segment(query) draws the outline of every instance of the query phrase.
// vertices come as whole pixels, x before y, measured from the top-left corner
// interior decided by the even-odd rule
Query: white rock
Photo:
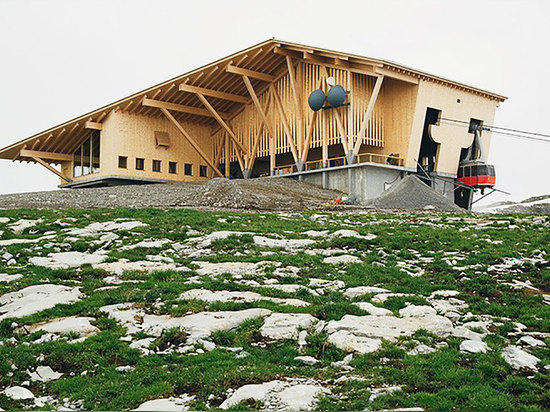
[[[16,238],[14,239],[10,239],[0,240],[0,246],[8,246],[17,244],[21,244],[38,243],[44,240],[51,239],[55,237],[55,235],[50,235],[46,236],[43,236],[38,238],[28,239],[20,239]]]
[[[404,317],[417,317],[432,316],[436,315],[436,310],[429,306],[423,305],[410,305],[399,310],[399,314]]]
[[[372,297],[371,301],[375,303],[383,303],[388,299],[394,297],[411,297],[415,296],[414,294],[406,293],[378,293],[378,294]]]
[[[212,291],[205,289],[193,289],[182,293],[179,298],[188,300],[193,299],[209,302],[253,302],[262,300],[271,301],[278,304],[295,306],[300,307],[304,307],[309,305],[309,303],[299,299],[289,298],[288,299],[282,298],[277,298],[265,296],[255,292],[245,291]]]
[[[242,401],[249,399],[253,399],[256,401],[265,401],[269,393],[279,391],[284,387],[284,382],[277,380],[260,384],[253,384],[245,385],[239,388],[220,405],[220,409],[227,409],[237,404]]]
[[[393,312],[390,310],[383,308],[378,307],[369,302],[356,302],[353,304],[357,306],[361,309],[367,312],[371,315],[378,316],[393,316]]]
[[[309,239],[278,239],[270,238],[263,236],[254,236],[253,239],[255,244],[259,246],[265,247],[276,248],[280,248],[291,251],[297,249],[303,248],[307,246],[312,245],[316,241]]]
[[[444,298],[448,297],[452,297],[456,296],[460,294],[460,292],[455,290],[439,290],[431,293],[430,298],[442,297]]]
[[[29,263],[38,266],[47,267],[53,269],[66,269],[72,267],[77,267],[86,264],[98,264],[104,261],[107,257],[104,251],[96,252],[92,254],[74,251],[69,252],[48,253],[48,257],[33,257],[29,259]]]
[[[370,286],[360,286],[356,287],[352,287],[347,289],[344,293],[345,296],[351,299],[360,296],[367,294],[378,293],[376,294],[391,292],[387,289],[378,287]]]
[[[34,372],[29,372],[30,378],[33,382],[37,381],[42,382],[46,382],[59,379],[64,374],[53,371],[52,367],[46,366],[38,366]]]
[[[312,366],[318,363],[319,361],[315,358],[311,356],[297,356],[293,359],[295,360],[303,363],[307,365]]]
[[[460,343],[459,349],[461,352],[478,353],[486,353],[489,349],[487,345],[482,341],[478,340],[466,340]]]
[[[525,335],[518,340],[518,344],[519,344],[532,347],[540,346],[544,346],[546,345],[544,341],[537,339],[532,336],[528,335]]]
[[[33,333],[37,331],[43,331],[61,335],[63,334],[76,333],[81,337],[87,337],[99,333],[99,329],[91,324],[90,322],[96,320],[91,317],[84,317],[73,316],[67,317],[57,318],[49,321],[38,323],[32,325],[19,328],[20,331],[25,331],[28,333]]]
[[[0,282],[4,282],[8,283],[22,278],[24,276],[21,274],[10,274],[0,273]]]
[[[45,284],[30,286],[15,292],[8,293],[0,297],[0,320],[7,318],[18,318],[30,315],[53,307],[58,304],[62,304],[73,303],[81,299],[83,296],[78,287],[71,287],[60,285]]]
[[[337,231],[336,231],[329,235],[330,238],[339,237],[351,237],[369,240],[374,240],[377,236],[373,234],[361,235],[356,231],[354,230],[342,229]]]
[[[181,317],[172,317],[168,315],[151,315],[146,313],[140,309],[129,309],[133,304],[116,304],[99,308],[103,311],[108,313],[110,317],[118,320],[123,326],[127,327],[129,334],[134,334],[141,331],[153,336],[160,336],[164,330],[175,328],[181,328],[189,334],[188,343],[196,342],[198,340],[208,337],[212,332],[220,330],[230,330],[236,328],[243,322],[249,319],[270,315],[271,311],[264,309],[249,309],[238,311],[201,312]]]
[[[382,341],[381,339],[367,337],[354,334],[352,332],[345,330],[340,330],[333,333],[328,336],[328,342],[345,351],[352,352],[356,352],[360,354],[371,353],[376,351],[380,348]]]
[[[134,411],[159,411],[174,412],[187,411],[189,402],[194,399],[194,396],[181,395],[183,396],[176,398],[172,397],[163,399],[158,399],[147,401],[138,406]]]
[[[411,355],[428,354],[436,351],[436,349],[432,347],[428,346],[424,344],[420,344],[415,347],[407,352],[410,356]]]
[[[25,229],[30,228],[36,225],[37,224],[42,222],[42,219],[33,220],[21,219],[13,223],[8,226],[15,234],[21,234]]]
[[[10,220],[10,218],[4,217],[0,217],[0,224],[4,224],[9,222]]]
[[[267,317],[260,330],[261,334],[265,337],[278,340],[279,339],[297,339],[299,330],[308,328],[315,324],[318,320],[310,314],[294,313],[274,313]]]
[[[214,263],[198,261],[191,262],[199,267],[196,271],[198,275],[205,276],[203,275],[215,276],[227,273],[233,275],[257,274],[262,268],[266,266],[266,262],[259,262],[255,263],[249,262],[224,262]]]
[[[282,404],[282,410],[293,411],[311,410],[315,405],[316,400],[318,396],[329,391],[318,385],[304,384],[300,384],[286,388],[278,394]]]
[[[390,394],[394,392],[400,391],[402,390],[401,386],[386,386],[388,387],[373,388],[369,390],[371,394],[369,398],[369,402],[372,402],[381,395]]]
[[[469,340],[471,340],[482,341],[482,340],[485,335],[486,334],[481,334],[473,331],[463,326],[459,326],[455,328],[454,328],[452,332],[452,336],[462,338]]]
[[[333,256],[327,257],[323,259],[323,263],[336,265],[341,264],[362,263],[361,259],[355,256],[351,255],[339,255],[337,256]]]
[[[522,371],[537,371],[537,363],[541,360],[516,346],[508,345],[502,352],[502,356],[507,363],[514,369]]]
[[[133,366],[127,365],[123,365],[125,366],[119,366],[115,368],[116,371],[124,373],[132,372],[135,368]]]
[[[75,228],[66,230],[67,234],[72,236],[87,237],[98,237],[103,232],[109,232],[121,230],[129,230],[141,227],[148,226],[144,223],[139,221],[122,221],[118,222],[112,221],[106,222],[97,222],[90,224],[84,228]]]
[[[29,390],[20,386],[16,386],[12,387],[7,388],[2,392],[5,396],[14,400],[24,400],[33,399],[34,397],[33,393]]]
[[[341,289],[345,287],[345,283],[343,281],[339,280],[330,280],[314,278],[310,278],[309,285],[311,287],[322,288],[328,290],[337,290]]]
[[[94,268],[101,269],[119,276],[128,271],[138,271],[147,272],[171,270],[177,270],[175,263],[170,263],[146,261],[130,261],[124,258],[115,262],[99,263],[93,265]]]
[[[333,333],[345,331],[346,335],[337,335],[339,342],[345,337],[349,341],[352,339],[350,335],[360,338],[385,339],[392,341],[401,336],[410,336],[416,331],[420,329],[425,329],[440,336],[447,336],[452,332],[453,328],[452,324],[447,318],[437,315],[414,317],[399,318],[391,316],[375,316],[369,315],[363,316],[345,315],[340,321],[330,321],[327,325],[326,330],[329,335],[329,341]],[[374,345],[374,342],[367,341],[368,344]],[[345,350],[349,350],[348,348],[340,347]],[[336,342],[333,343],[338,346]]]
[[[213,241],[225,239],[232,236],[240,237],[244,235],[251,235],[251,232],[224,231],[217,231],[211,233],[207,235],[202,236],[188,239],[187,242],[195,245],[199,248],[205,248],[210,247]]]

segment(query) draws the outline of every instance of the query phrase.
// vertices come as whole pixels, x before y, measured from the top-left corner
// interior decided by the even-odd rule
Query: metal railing
[[[403,166],[405,159],[394,154],[386,155],[371,153],[362,153],[357,156],[357,163],[371,163],[384,164],[398,166]],[[295,164],[288,164],[286,165],[275,166],[274,175],[282,175],[299,172]],[[345,156],[329,158],[327,167],[329,168],[333,167],[344,166],[348,164],[347,158]],[[304,162],[304,170],[307,171],[322,169],[323,167],[323,163],[322,159]]]

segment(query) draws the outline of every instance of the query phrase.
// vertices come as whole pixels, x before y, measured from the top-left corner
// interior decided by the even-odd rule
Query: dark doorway
[[[425,175],[434,171],[435,167],[437,152],[439,144],[432,140],[429,131],[429,126],[438,123],[441,111],[440,110],[428,107],[426,111],[425,119],[421,143],[418,157],[417,174],[423,181],[429,185],[431,185],[431,179]]]

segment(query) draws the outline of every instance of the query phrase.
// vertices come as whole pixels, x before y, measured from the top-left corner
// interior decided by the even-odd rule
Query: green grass
[[[319,399],[318,410],[352,410],[421,407],[427,410],[511,410],[540,411],[550,409],[550,375],[542,366],[550,364],[550,349],[543,347],[530,351],[541,359],[539,372],[530,374],[513,371],[499,353],[513,338],[516,321],[525,325],[528,331],[550,332],[550,306],[544,303],[540,294],[530,294],[503,284],[515,279],[528,282],[550,295],[550,268],[548,263],[520,266],[517,271],[496,275],[486,271],[505,257],[534,257],[540,250],[550,255],[550,216],[536,222],[532,215],[484,216],[441,214],[373,214],[300,212],[282,216],[276,213],[199,212],[194,210],[108,209],[103,210],[0,210],[0,216],[15,220],[42,218],[42,222],[18,235],[12,232],[7,224],[0,224],[1,239],[36,238],[49,231],[55,232],[54,238],[35,243],[0,247],[16,257],[16,267],[0,260],[0,273],[21,273],[25,277],[13,283],[0,283],[0,294],[16,291],[27,286],[48,283],[80,287],[86,298],[71,305],[60,305],[14,321],[21,326],[65,316],[92,316],[101,332],[77,344],[61,340],[39,344],[32,343],[42,332],[14,338],[13,319],[0,320],[0,389],[28,380],[27,370],[45,364],[64,374],[60,380],[44,383],[31,382],[29,389],[38,396],[51,395],[57,399],[84,400],[84,409],[103,410],[133,409],[146,400],[188,394],[196,396],[190,407],[197,410],[216,409],[226,397],[226,391],[247,384],[299,377],[325,381],[332,392]],[[299,277],[281,276],[278,283],[308,285],[311,278],[343,281],[347,287],[371,285],[416,296],[390,298],[380,305],[396,313],[408,304],[424,305],[432,292],[443,289],[458,290],[474,315],[492,315],[499,324],[484,340],[492,350],[485,354],[463,354],[458,349],[461,339],[437,337],[421,330],[409,337],[386,343],[377,352],[353,357],[351,374],[365,380],[333,383],[343,371],[330,365],[348,354],[329,343],[327,333],[310,331],[305,348],[300,348],[295,340],[267,342],[260,332],[263,319],[248,320],[235,329],[214,332],[209,339],[217,345],[211,353],[144,355],[122,338],[127,331],[99,309],[103,306],[134,301],[150,314],[181,316],[191,313],[262,308],[285,313],[309,313],[323,321],[339,320],[346,315],[366,315],[353,302],[370,301],[372,294],[349,300],[338,290],[315,295],[304,289],[292,295],[267,286],[253,287],[245,282],[259,282],[274,277],[277,265],[299,267]],[[129,282],[101,291],[110,273],[90,267],[56,270],[28,265],[29,258],[57,251],[94,252],[102,247],[85,238],[66,240],[65,229],[116,219],[142,220],[147,226],[117,233],[120,241],[107,248],[108,260],[145,260],[147,255],[164,255],[190,271],[126,272],[120,278]],[[349,238],[317,238],[314,248],[337,248],[361,257],[364,263],[339,266],[322,263],[324,256],[257,247],[249,234],[213,241],[209,255],[189,257],[178,252],[177,244],[184,245],[190,237],[222,230],[301,238],[306,230],[336,230],[344,228],[378,236],[372,240]],[[252,302],[208,302],[178,299],[182,292],[197,288],[256,292],[267,297],[298,298],[310,304],[299,308],[263,300]],[[242,280],[226,274],[215,277],[203,276],[195,283],[189,283],[197,260],[212,262],[271,262],[261,272],[242,275]],[[187,333],[173,328],[156,337],[151,347],[159,350],[185,345]],[[449,345],[426,355],[407,355],[407,351],[419,343],[432,346],[445,340]],[[409,277],[396,265],[410,259],[426,271],[422,277]],[[403,390],[368,401],[372,388],[398,384]],[[170,239],[162,248],[121,248],[146,239]],[[0,409],[22,409],[26,404],[0,395]],[[315,356],[320,362],[312,367],[293,360],[297,355]],[[245,401],[232,409],[237,410],[260,409],[262,403]],[[241,347],[249,356],[240,357],[225,348]],[[133,365],[134,370],[126,373],[115,371],[119,365]],[[458,271],[444,261],[458,256]],[[434,258],[432,262],[418,262],[417,256]],[[315,219],[313,215],[327,215],[327,219]],[[384,263],[385,267],[371,265],[374,261]],[[142,331],[135,338],[147,337]]]

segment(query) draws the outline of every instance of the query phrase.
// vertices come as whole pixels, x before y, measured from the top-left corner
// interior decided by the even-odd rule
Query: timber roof
[[[175,118],[180,121],[193,121],[218,127],[218,122],[193,91],[199,90],[204,96],[208,96],[208,101],[216,112],[223,118],[230,119],[241,111],[244,103],[250,102],[246,86],[239,78],[241,74],[248,74],[252,85],[259,95],[267,88],[271,80],[279,78],[288,71],[287,57],[312,63],[322,63],[330,66],[367,74],[377,75],[382,74],[405,81],[416,82],[420,79],[437,82],[451,87],[461,89],[502,103],[507,97],[501,95],[437,76],[381,59],[377,59],[272,39],[263,42],[156,85],[17,142],[0,150],[0,158],[15,160],[34,161],[30,157],[22,154],[20,150],[42,152],[44,159],[54,164],[66,159],[62,156],[54,156],[55,153],[66,154],[72,153],[93,128],[97,128],[112,110],[120,110],[124,112],[148,116],[163,116],[155,102],[166,102],[173,105],[173,109],[168,107]],[[208,94],[208,90],[222,93]],[[53,154],[49,158],[46,153]]]

